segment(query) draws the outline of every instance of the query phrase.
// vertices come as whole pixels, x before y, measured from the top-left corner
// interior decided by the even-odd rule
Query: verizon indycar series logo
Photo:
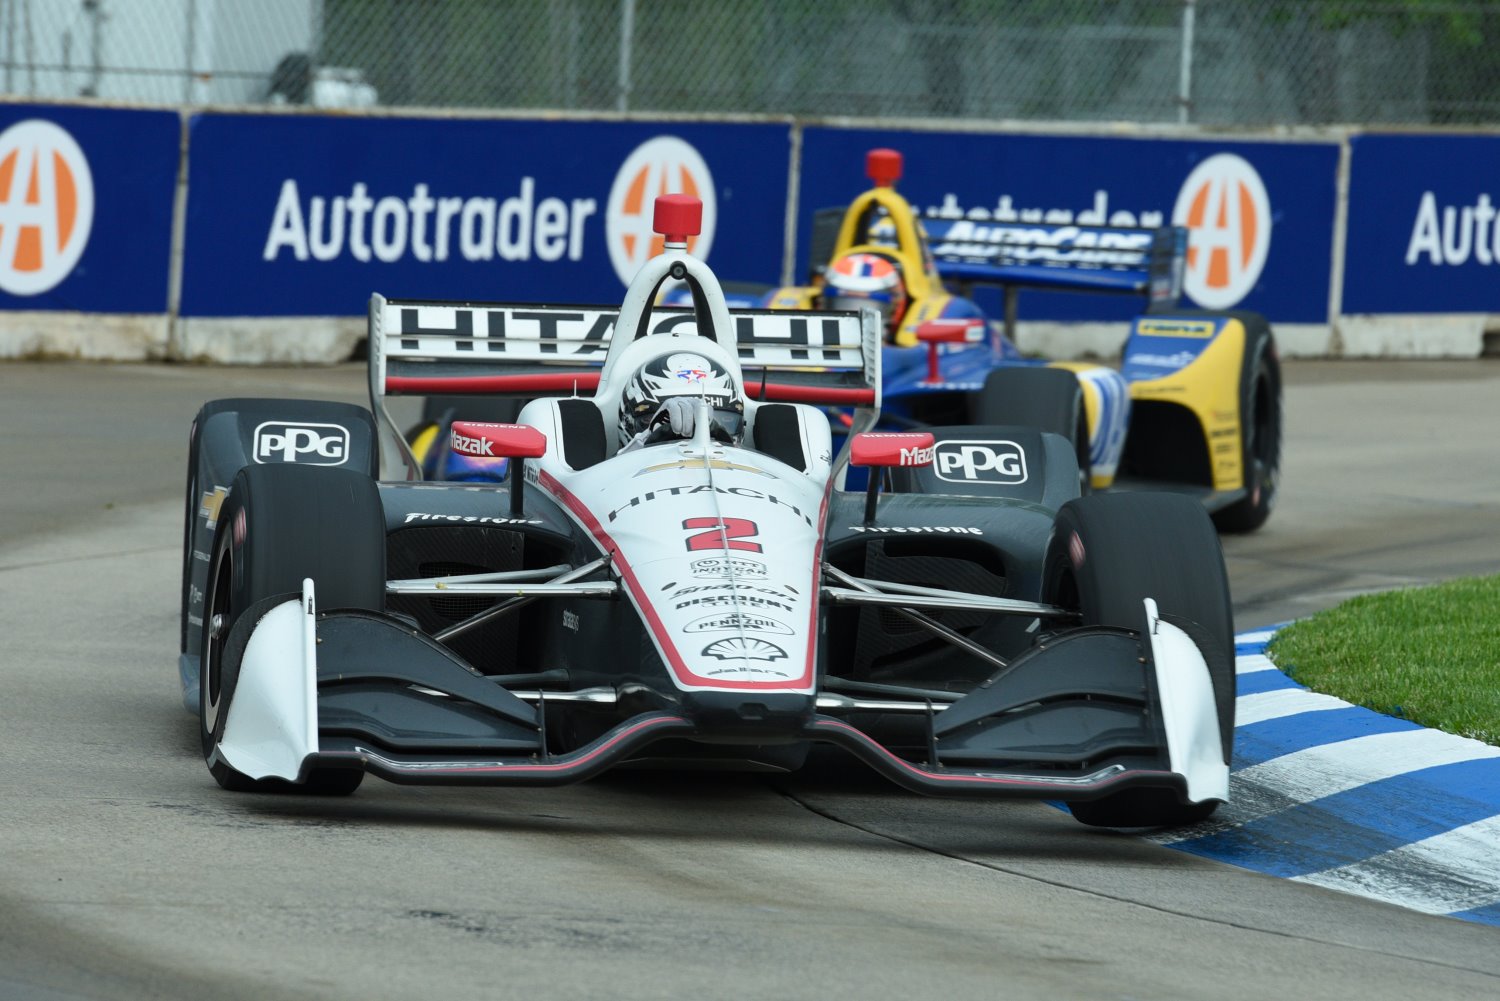
[[[1024,450],[1013,441],[1001,440],[983,441],[941,441],[936,446],[935,470],[940,479],[954,483],[1015,485],[1026,482],[1028,475]]]
[[[724,579],[743,578],[766,579],[768,570],[764,563],[744,558],[724,556],[725,557],[709,557],[693,561],[690,566],[693,577],[701,579]]]
[[[259,424],[254,431],[253,459],[257,463],[295,463],[330,466],[341,465],[347,461],[350,442],[350,431],[341,425],[322,423],[289,423],[272,421]]]

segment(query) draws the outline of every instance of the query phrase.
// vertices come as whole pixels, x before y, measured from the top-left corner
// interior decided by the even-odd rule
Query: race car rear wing
[[[1180,298],[1188,231],[1183,227],[1141,228],[982,221],[928,217],[924,222],[936,267],[944,280],[995,285],[1144,295],[1153,310],[1174,308]]]
[[[383,397],[405,395],[478,395],[529,398],[553,395],[589,394],[596,390],[619,310],[610,306],[566,306],[390,299],[378,294],[371,297],[369,317],[369,368],[371,401],[383,425],[395,429],[383,406]],[[735,341],[749,399],[869,408],[879,407],[880,322],[874,310],[801,312],[753,309],[732,311]],[[650,312],[649,334],[696,323],[692,308],[657,307]]]

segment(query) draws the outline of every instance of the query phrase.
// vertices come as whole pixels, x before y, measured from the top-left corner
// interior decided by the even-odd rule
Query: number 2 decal
[[[758,553],[763,552],[763,547],[758,543],[743,540],[758,535],[758,526],[751,520],[739,518],[696,517],[683,520],[682,529],[708,529],[687,537],[686,546],[689,551],[731,549]]]

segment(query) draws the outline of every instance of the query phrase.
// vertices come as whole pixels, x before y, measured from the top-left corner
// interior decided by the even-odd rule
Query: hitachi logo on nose
[[[350,435],[349,431],[341,425],[313,423],[295,425],[282,422],[266,422],[257,426],[254,435],[253,458],[257,463],[280,462],[320,465],[341,465],[347,460]]]

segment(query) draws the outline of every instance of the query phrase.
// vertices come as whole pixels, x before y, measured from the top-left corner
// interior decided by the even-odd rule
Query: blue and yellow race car
[[[1280,368],[1272,332],[1265,318],[1250,312],[1208,312],[1178,308],[1188,232],[1180,227],[1147,229],[921,217],[895,188],[903,164],[899,152],[883,149],[869,152],[866,167],[874,186],[845,209],[821,210],[815,217],[812,260],[819,263],[807,284],[730,297],[732,306],[795,309],[875,307],[885,316],[887,340],[882,359],[884,419],[888,426],[1020,424],[1052,431],[1072,441],[1093,490],[1146,488],[1193,494],[1207,507],[1221,531],[1250,532],[1265,522],[1275,502],[1279,472],[1282,421]],[[1145,312],[1130,323],[1120,366],[1026,358],[1016,345],[1017,305],[1020,288],[1132,295],[1146,299]],[[954,482],[978,486],[1018,475],[1006,469],[1007,449],[968,442],[947,452],[939,445],[938,465]],[[1003,319],[993,321],[969,296],[979,284],[1002,289]]]

